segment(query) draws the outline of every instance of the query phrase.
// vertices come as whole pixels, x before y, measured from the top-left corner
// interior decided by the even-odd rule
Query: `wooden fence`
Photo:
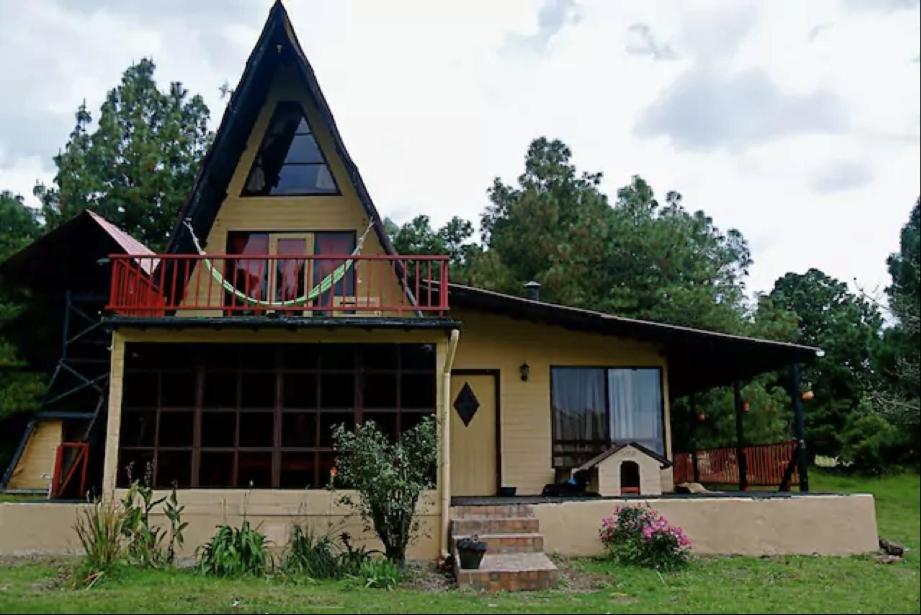
[[[675,485],[687,482],[698,482],[704,484],[739,484],[739,455],[735,446],[715,449],[700,450],[693,453],[675,453],[673,469]],[[747,484],[757,486],[780,486],[787,478],[787,484],[795,483],[799,477],[793,462],[797,450],[795,441],[744,447],[742,450],[747,463]],[[695,455],[697,462],[697,476],[695,476],[694,463]]]

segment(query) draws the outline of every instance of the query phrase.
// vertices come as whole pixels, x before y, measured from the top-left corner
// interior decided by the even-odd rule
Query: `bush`
[[[253,576],[265,576],[271,567],[271,558],[267,548],[268,542],[264,534],[253,528],[248,520],[244,520],[241,527],[237,528],[227,525],[219,526],[216,534],[197,550],[199,571],[207,575],[228,577],[248,575]]]
[[[402,571],[399,565],[387,559],[380,559],[368,558],[360,567],[356,576],[365,588],[392,590],[397,588],[402,580]]]
[[[339,579],[350,576],[358,577],[363,565],[379,552],[370,550],[362,546],[357,548],[352,546],[349,534],[344,532],[335,537],[333,533],[319,534],[309,528],[296,525],[292,527],[290,542],[280,568],[282,573],[290,578],[305,577],[312,579]]]
[[[432,417],[427,417],[414,428],[404,433],[395,444],[369,420],[349,431],[340,425],[333,431],[337,455],[337,478],[357,491],[359,497],[343,496],[340,501],[356,510],[370,529],[374,531],[383,543],[386,558],[400,566],[404,564],[407,545],[419,529],[415,516],[420,496],[424,490],[432,488],[437,449],[435,422]]]
[[[123,558],[123,545],[124,511],[112,500],[97,500],[90,509],[79,512],[74,528],[85,554],[76,580],[79,586],[92,587],[107,573],[111,571]]]
[[[602,541],[611,556],[620,563],[643,566],[665,571],[683,568],[688,563],[690,541],[680,528],[670,526],[666,519],[650,508],[625,506],[615,508],[612,515],[603,519],[600,535]]]
[[[179,505],[175,486],[168,497],[153,499],[153,488],[136,480],[131,484],[122,501],[124,520],[122,531],[127,543],[127,558],[131,565],[141,567],[159,567],[174,563],[176,547],[182,545],[184,541],[183,532],[189,525],[180,518],[185,507]],[[150,525],[150,515],[155,507],[162,505],[170,525],[168,533],[162,528]],[[166,547],[162,544],[167,539]]]
[[[870,474],[882,474],[887,468],[899,463],[903,449],[903,439],[898,429],[888,422],[885,418],[873,413],[855,413],[848,417],[842,433],[842,448],[839,460],[847,469]]]

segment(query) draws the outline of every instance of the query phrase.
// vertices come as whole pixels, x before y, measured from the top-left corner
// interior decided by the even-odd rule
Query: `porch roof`
[[[523,319],[566,327],[570,329],[648,341],[659,344],[668,361],[670,390],[673,395],[680,396],[718,386],[730,385],[736,380],[745,380],[762,373],[783,368],[795,361],[808,362],[822,352],[817,348],[798,344],[760,339],[668,324],[622,317],[601,312],[549,303],[458,284],[449,284],[450,301],[453,307],[467,307]]]
[[[306,317],[266,316],[216,316],[210,317],[192,316],[133,317],[113,315],[103,317],[104,322],[116,328],[120,327],[174,329],[282,329],[291,330],[317,328],[338,329],[347,328],[380,329],[429,329],[449,330],[461,328],[461,322],[448,318],[421,317],[349,316]]]

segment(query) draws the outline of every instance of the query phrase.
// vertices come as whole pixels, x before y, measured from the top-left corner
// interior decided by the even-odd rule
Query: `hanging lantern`
[[[801,393],[801,396],[802,400],[807,401],[813,400],[815,396],[814,391],[810,390],[806,390]]]
[[[746,401],[744,401],[742,405],[742,411],[745,413],[749,413],[751,410],[751,406],[750,402]]]
[[[703,422],[706,420],[706,416],[704,412],[700,411],[697,411],[696,416],[696,420],[699,422]]]

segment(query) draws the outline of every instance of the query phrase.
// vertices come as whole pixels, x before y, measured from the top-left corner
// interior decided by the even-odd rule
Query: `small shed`
[[[579,467],[576,472],[586,471],[590,473],[590,490],[603,496],[639,495],[660,495],[664,492],[663,481],[671,472],[662,472],[671,468],[671,462],[662,455],[636,442],[617,444]]]

